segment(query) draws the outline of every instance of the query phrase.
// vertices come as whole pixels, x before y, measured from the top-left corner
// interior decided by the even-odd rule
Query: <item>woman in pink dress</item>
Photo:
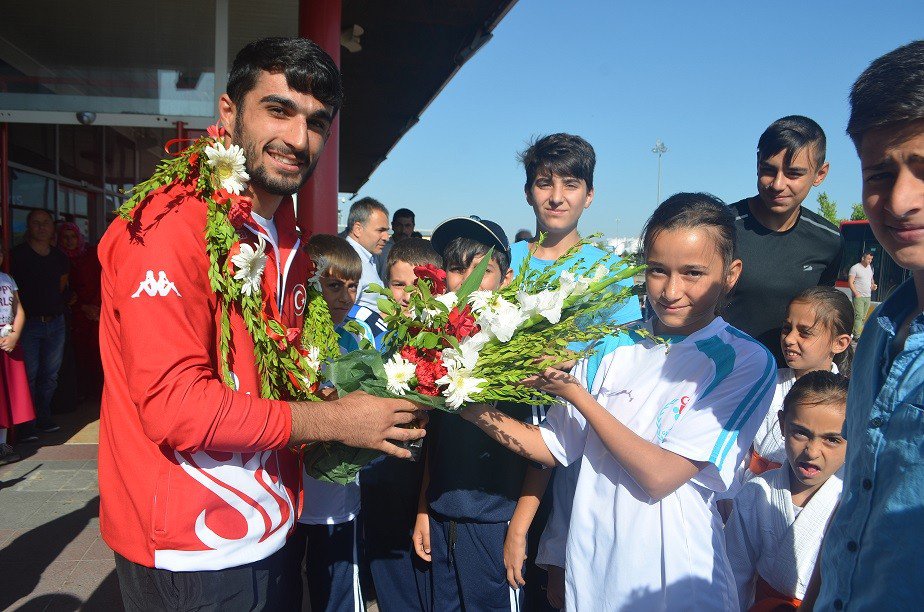
[[[16,425],[34,420],[35,415],[24,362],[22,349],[17,345],[26,319],[24,311],[21,307],[16,282],[7,274],[0,271],[0,465],[17,461],[21,458],[7,441],[7,432]],[[3,259],[3,252],[0,248],[0,265]]]

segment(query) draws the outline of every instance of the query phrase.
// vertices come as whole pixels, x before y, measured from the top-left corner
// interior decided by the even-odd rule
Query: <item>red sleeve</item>
[[[117,232],[108,257],[101,257],[103,267],[109,269],[113,282],[107,287],[118,331],[116,352],[121,354],[128,394],[138,411],[143,431],[153,442],[182,451],[194,452],[200,450],[243,452],[283,448],[291,435],[291,413],[287,402],[262,399],[250,394],[231,390],[220,381],[216,366],[216,297],[209,285],[204,239],[204,205],[196,201],[185,201],[180,207],[198,207],[199,215],[175,209],[162,217],[143,237],[143,242],[129,242],[127,231]]]

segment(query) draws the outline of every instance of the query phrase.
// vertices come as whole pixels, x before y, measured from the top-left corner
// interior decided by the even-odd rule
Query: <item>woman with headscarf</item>
[[[70,258],[71,266],[69,278],[69,288],[72,294],[71,301],[71,340],[74,350],[80,395],[94,397],[100,393],[102,385],[102,373],[99,344],[99,318],[101,298],[100,289],[100,278],[101,270],[95,247],[88,245],[87,240],[77,225],[71,222],[64,222],[59,224],[57,231],[57,246]]]

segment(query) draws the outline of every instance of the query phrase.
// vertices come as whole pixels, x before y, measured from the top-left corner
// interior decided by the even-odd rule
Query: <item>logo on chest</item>
[[[671,430],[687,407],[690,401],[690,396],[682,396],[666,403],[660,410],[656,418],[657,436],[659,442],[663,442]]]
[[[301,316],[303,313],[306,306],[307,298],[307,294],[305,286],[301,284],[295,286],[293,293],[293,304],[296,316]]]

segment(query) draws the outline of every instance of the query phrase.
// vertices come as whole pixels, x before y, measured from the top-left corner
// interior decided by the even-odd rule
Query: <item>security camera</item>
[[[76,117],[79,123],[83,125],[89,125],[94,123],[97,117],[96,113],[87,111],[76,112]]]

